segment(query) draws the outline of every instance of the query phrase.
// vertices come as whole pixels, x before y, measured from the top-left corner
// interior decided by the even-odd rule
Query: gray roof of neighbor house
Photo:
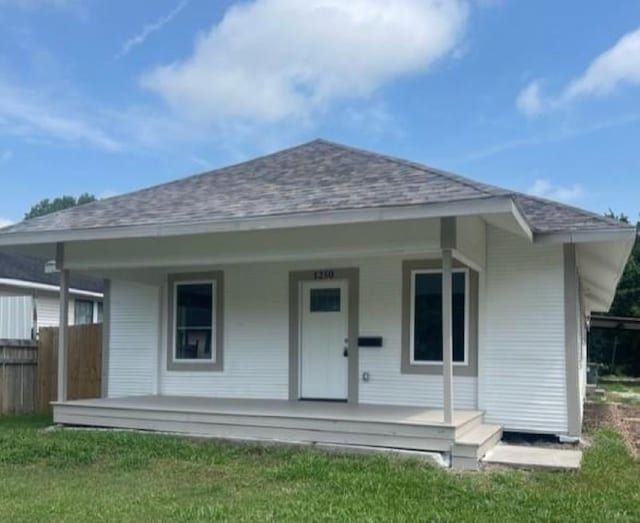
[[[316,140],[305,144],[234,165],[149,188],[68,209],[43,217],[27,220],[4,229],[0,233],[23,233],[134,226],[194,223],[243,218],[281,216],[313,212],[353,210],[482,200],[498,196],[511,198],[534,233],[619,230],[628,226],[610,218],[562,204],[481,183],[453,174],[415,163],[322,140]]]
[[[36,257],[5,253],[0,253],[0,279],[18,280],[26,282],[59,286],[59,273],[45,273],[45,268],[46,260]],[[80,290],[98,293],[103,293],[103,284],[102,280],[84,277],[72,273],[70,277],[70,288]]]

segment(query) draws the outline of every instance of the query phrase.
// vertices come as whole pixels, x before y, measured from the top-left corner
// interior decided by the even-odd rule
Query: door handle
[[[343,355],[344,357],[348,357],[348,349],[346,346],[343,350]]]

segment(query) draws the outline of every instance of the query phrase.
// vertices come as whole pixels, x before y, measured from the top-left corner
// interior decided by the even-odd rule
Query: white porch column
[[[449,424],[453,422],[453,340],[452,326],[453,286],[452,278],[453,258],[453,251],[456,247],[457,241],[457,223],[455,217],[441,218],[440,242],[442,257],[442,306],[443,364],[442,368],[443,376],[443,400],[444,422]]]
[[[453,419],[453,360],[452,337],[452,253],[451,249],[442,249],[442,321],[443,343],[443,397],[444,419],[445,423],[452,423]]]
[[[58,351],[57,401],[67,401],[67,365],[68,331],[69,288],[69,271],[64,268],[64,244],[59,242],[56,246],[56,267],[59,271],[60,277],[59,318]]]

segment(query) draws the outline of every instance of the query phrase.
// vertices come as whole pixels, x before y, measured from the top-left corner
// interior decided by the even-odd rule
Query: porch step
[[[456,441],[465,435],[473,431],[483,423],[484,414],[481,410],[474,414],[476,415],[471,416],[465,421],[458,424],[455,428],[455,439]]]
[[[456,439],[452,449],[452,466],[456,469],[471,469],[476,470],[480,467],[479,460],[502,439],[502,426],[490,424],[480,424]]]

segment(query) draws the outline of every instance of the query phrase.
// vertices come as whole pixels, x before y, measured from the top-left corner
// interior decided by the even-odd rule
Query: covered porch
[[[265,400],[184,396],[149,395],[54,402],[54,422],[67,425],[120,428],[168,432],[191,436],[267,442],[278,442],[296,444],[343,446],[366,448],[440,452],[451,456],[452,466],[459,468],[476,468],[480,458],[499,441],[502,435],[501,427],[483,423],[483,412],[476,410],[455,410],[451,422],[444,422],[442,410],[416,407],[316,401]]]

